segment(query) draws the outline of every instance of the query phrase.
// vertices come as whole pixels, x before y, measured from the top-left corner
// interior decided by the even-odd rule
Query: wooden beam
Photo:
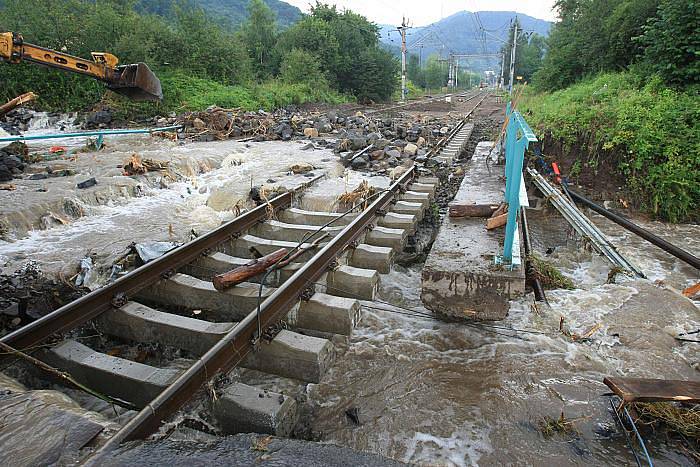
[[[700,402],[700,382],[696,381],[669,380],[657,379],[615,377],[606,377],[603,381],[608,387],[626,403],[631,402],[660,402],[667,401],[690,402],[696,403]]]

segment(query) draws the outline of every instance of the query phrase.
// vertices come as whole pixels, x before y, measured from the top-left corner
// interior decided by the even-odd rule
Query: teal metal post
[[[512,265],[513,257],[512,253],[517,224],[517,216],[520,209],[520,204],[519,200],[520,194],[524,156],[530,142],[537,141],[536,137],[520,113],[516,111],[511,112],[510,103],[506,108],[508,121],[506,129],[505,146],[506,164],[505,171],[506,183],[505,200],[508,205],[508,212],[502,261],[507,264]]]

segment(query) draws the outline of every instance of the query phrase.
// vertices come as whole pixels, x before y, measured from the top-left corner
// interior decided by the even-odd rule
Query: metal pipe
[[[53,134],[41,135],[16,136],[0,137],[0,143],[7,142],[23,141],[49,139],[83,137],[112,135],[125,134],[139,134],[173,130],[182,128],[182,125],[172,125],[174,126],[161,127],[149,129],[122,129],[110,130],[92,131],[72,133]]]
[[[568,189],[566,185],[562,184],[565,191],[575,200],[587,206],[593,210],[660,248],[699,270],[700,268],[700,259],[692,254],[674,245],[641,227],[633,223],[627,219],[610,211],[579,194]]]
[[[526,208],[521,206],[521,218],[522,232],[524,243],[524,249],[526,257],[526,273],[531,278],[536,301],[543,302],[541,301],[547,302],[544,290],[540,281],[536,274],[534,274],[534,267],[530,259],[531,249],[532,249],[526,212]]]

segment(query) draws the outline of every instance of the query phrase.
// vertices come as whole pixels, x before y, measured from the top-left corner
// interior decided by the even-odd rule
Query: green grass
[[[673,222],[698,220],[700,200],[700,97],[697,89],[675,90],[664,86],[658,78],[652,78],[646,84],[633,72],[602,74],[562,90],[551,93],[536,93],[531,89],[527,90],[518,105],[520,110],[527,113],[527,120],[540,136],[547,130],[569,149],[577,149],[587,156],[583,163],[595,167],[599,158],[611,158],[628,183],[627,188],[642,208],[656,217]],[[580,141],[589,141],[586,148],[573,148]]]
[[[206,79],[189,76],[180,72],[159,74],[165,99],[160,103],[137,103],[110,93],[105,96],[105,103],[116,111],[118,117],[125,120],[141,120],[158,115],[165,115],[171,112],[181,113],[181,112],[203,110],[212,105],[224,108],[240,108],[244,110],[254,110],[263,109],[268,111],[293,104],[318,103],[340,104],[351,99],[326,88],[316,88],[307,84],[288,84],[277,81],[271,81],[259,84],[228,86]]]

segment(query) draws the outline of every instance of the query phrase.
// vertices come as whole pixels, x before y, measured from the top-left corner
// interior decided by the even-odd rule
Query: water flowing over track
[[[0,339],[5,349],[28,353],[113,402],[139,411],[87,460],[93,463],[125,442],[145,438],[161,429],[167,420],[221,376],[238,366],[306,382],[318,382],[333,363],[335,352],[331,339],[333,335],[349,335],[360,318],[361,304],[373,300],[381,273],[389,273],[394,256],[400,253],[434,199],[438,181],[431,177],[419,177],[419,168],[414,165],[388,187],[358,200],[345,213],[308,211],[294,207],[303,190],[315,181],[276,197],[208,233],[140,267],[122,277]],[[284,436],[292,432],[296,401],[280,394],[274,408],[254,406],[260,391],[235,381],[212,398],[211,412],[224,432],[260,430]],[[192,357],[189,366],[184,370],[156,367],[93,350],[74,336],[88,324],[105,336],[132,343],[156,344],[179,350]],[[265,255],[285,247],[294,258],[262,279],[254,278],[221,292],[213,287],[211,277],[250,262],[250,252]],[[453,139],[462,145],[463,121],[439,143],[438,151],[448,150]],[[236,420],[242,412],[258,410],[271,420]],[[481,94],[477,92],[466,100],[474,99]]]

